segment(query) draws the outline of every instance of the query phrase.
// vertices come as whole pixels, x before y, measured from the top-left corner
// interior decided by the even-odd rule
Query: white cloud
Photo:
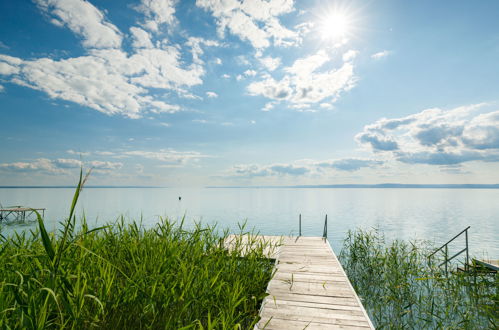
[[[348,62],[353,60],[359,53],[358,51],[354,50],[348,50],[347,52],[343,54],[342,58],[344,62]]]
[[[218,96],[218,94],[214,92],[209,91],[207,92],[206,93],[207,97],[210,98],[217,98]]]
[[[204,70],[201,64],[193,63],[185,69],[180,60],[181,53],[177,47],[170,46],[162,49],[137,49],[136,53],[130,56],[120,50],[92,50],[89,55],[73,58],[57,60],[42,58],[37,60],[27,61],[2,55],[0,59],[0,68],[5,65],[9,67],[8,72],[0,71],[0,73],[11,75],[11,82],[45,92],[50,97],[74,102],[94,109],[107,114],[120,114],[133,118],[140,117],[142,111],[165,112],[175,112],[180,110],[180,106],[168,104],[150,94],[147,88],[154,88],[177,91],[180,95],[185,94],[183,86],[188,87],[201,84]]]
[[[88,152],[85,152],[77,151],[70,149],[66,151],[68,152],[66,153],[73,155],[88,156],[92,153]]]
[[[203,119],[196,119],[192,120],[192,122],[204,124],[207,124],[208,122],[207,120]]]
[[[223,63],[221,59],[219,58],[215,58],[215,64],[220,65]]]
[[[378,60],[376,59],[380,59],[387,56],[391,54],[391,52],[387,50],[383,50],[383,51],[372,54],[371,57],[372,58]]]
[[[223,74],[222,77],[222,78],[227,79],[229,79],[231,76],[227,74]]]
[[[499,111],[484,112],[483,108],[488,104],[477,104],[455,108],[450,110],[444,110],[437,108],[427,109],[415,114],[401,118],[391,119],[381,119],[372,124],[365,126],[363,131],[356,136],[358,143],[377,153],[384,153],[388,156],[404,163],[416,164],[447,165],[459,164],[470,161],[476,161],[499,162]]]
[[[19,71],[19,67],[18,67],[2,61],[3,62],[0,62],[0,74],[3,75],[8,75],[17,74]],[[0,61],[2,60],[3,55],[0,55]]]
[[[266,111],[265,112],[269,111],[273,109],[275,105],[275,102],[269,102],[267,103],[266,103],[264,107],[263,106],[262,111]]]
[[[345,158],[342,159],[318,161],[310,160],[302,160],[289,163],[277,163],[264,165],[254,164],[241,164],[235,165],[226,172],[224,176],[231,177],[249,178],[258,177],[285,176],[317,176],[328,175],[340,172],[351,172],[358,171],[365,168],[367,169],[379,167],[384,163],[380,160],[360,158]]]
[[[176,22],[174,14],[175,14],[175,6],[177,2],[176,0],[141,0],[141,4],[134,8],[145,15],[146,19],[143,26],[149,30],[154,32],[158,32],[160,25],[165,24],[172,25]]]
[[[131,45],[135,48],[154,48],[149,33],[142,29],[137,27],[131,27],[130,30],[133,40]]]
[[[201,46],[215,47],[220,45],[217,41],[213,40],[205,39],[197,37],[189,37],[187,42],[186,43],[187,46],[191,47],[192,50],[193,62],[198,64],[202,64],[205,63],[201,60],[201,56],[204,52]]]
[[[103,13],[89,2],[81,0],[34,0],[40,9],[48,15],[52,15],[51,22],[56,25],[61,26],[66,26],[72,31],[83,38],[83,46],[93,48],[119,48],[121,45],[122,37],[120,32],[117,27],[106,20]]]
[[[71,174],[71,170],[78,169],[82,167],[90,167],[97,171],[118,170],[122,168],[123,164],[118,162],[100,161],[93,161],[83,162],[77,159],[69,159],[61,158],[52,160],[44,158],[40,158],[31,161],[23,162],[4,163],[0,164],[0,171],[15,172],[37,172],[42,174],[59,175]]]
[[[281,58],[263,57],[264,58],[259,58],[260,63],[270,71],[274,71],[275,70],[280,66],[281,62]]]
[[[251,77],[256,75],[258,73],[254,70],[249,70],[249,69],[245,71],[244,70],[244,75],[247,77]]]
[[[165,127],[169,127],[172,125],[166,122],[162,122],[158,124],[161,126]]]
[[[184,152],[171,149],[162,149],[158,151],[142,151],[144,150],[126,151],[122,152],[121,155],[126,156],[133,156],[142,157],[148,159],[156,160],[165,163],[170,164],[183,165],[191,161],[197,161],[203,158],[210,157],[195,151],[188,151]]]
[[[4,92],[5,88],[3,85],[0,85],[0,93]]]
[[[79,168],[83,165],[82,161],[75,159],[60,159],[62,158],[54,160],[51,162],[59,168]]]
[[[218,31],[222,38],[226,29],[243,40],[249,41],[255,48],[259,49],[269,47],[272,39],[275,45],[289,45],[296,44],[298,40],[298,34],[282,26],[278,20],[277,17],[283,14],[292,12],[294,9],[292,0],[272,0],[268,1],[260,0],[247,0],[240,2],[236,0],[228,0],[224,1],[212,0],[197,0],[196,5],[204,9],[212,12],[213,16],[217,19]]]
[[[4,171],[13,172],[42,172],[48,174],[60,174],[66,172],[65,170],[57,167],[50,159],[41,158],[30,162],[24,162],[2,163],[0,165],[0,170]]]
[[[267,98],[277,101],[285,101],[289,103],[294,107],[300,107],[307,106],[313,103],[328,101],[334,103],[341,93],[350,89],[354,86],[356,79],[353,72],[353,64],[349,62],[344,62],[342,66],[336,69],[331,69],[323,68],[327,65],[331,65],[333,59],[323,50],[319,50],[317,53],[303,58],[298,59],[289,67],[283,69],[286,73],[282,79],[276,80],[269,75],[264,76],[264,80],[253,82],[248,87],[248,92],[252,95],[261,95]]]
[[[118,170],[122,168],[123,164],[119,162],[99,161],[95,160],[97,161],[92,161],[88,162],[88,166],[94,169],[95,170]]]

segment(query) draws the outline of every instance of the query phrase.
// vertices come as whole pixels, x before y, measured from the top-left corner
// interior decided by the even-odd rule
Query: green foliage
[[[176,224],[162,218],[153,229],[145,229],[136,223],[126,224],[123,217],[113,225],[89,230],[83,218],[81,227],[76,231],[74,209],[84,181],[82,174],[71,206],[69,218],[63,223],[60,234],[47,233],[42,218],[38,215],[39,230],[30,234],[21,233],[9,238],[0,237],[0,328],[28,328],[33,329],[56,328],[125,328],[129,329],[154,328],[216,329],[252,328],[258,320],[258,311],[272,273],[273,263],[263,257],[264,244],[240,256],[244,246],[241,239],[236,240],[228,252],[223,243],[227,233],[219,236],[214,227],[202,227],[198,224],[193,230],[184,230],[183,222]]]
[[[432,249],[421,242],[412,242],[394,241],[386,244],[384,236],[377,231],[359,231],[349,232],[344,242],[344,246],[340,254],[342,264],[377,329],[472,329],[497,328],[499,315],[498,277],[494,274],[451,272],[447,276],[440,269],[427,265],[427,256]]]

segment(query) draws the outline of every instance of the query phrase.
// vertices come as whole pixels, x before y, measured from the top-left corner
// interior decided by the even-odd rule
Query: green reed
[[[136,223],[126,223],[122,217],[114,224],[99,228],[89,229],[83,217],[81,225],[76,229],[75,207],[83,181],[80,174],[80,182],[76,190],[68,219],[61,224],[62,228],[59,233],[47,233],[42,218],[38,217],[39,230],[30,234],[19,233],[10,238],[0,237],[0,328],[113,328],[217,329],[252,328],[258,320],[259,307],[265,295],[265,289],[272,275],[273,263],[262,256],[266,244],[255,245],[241,257],[244,246],[241,239],[236,239],[229,252],[223,244],[227,231],[220,235],[214,227],[204,227],[197,225],[191,230],[184,229],[183,221],[177,224],[162,218],[155,227],[147,229]],[[241,233],[251,240],[255,238],[241,227]]]
[[[428,265],[427,255],[434,249],[426,242],[406,242],[397,240],[388,243],[378,230],[368,231],[358,230],[347,234],[341,254],[340,259],[351,282],[360,297],[376,328],[383,329],[496,329],[499,321],[499,302],[498,289],[499,280],[497,275],[475,272],[467,273],[454,271],[447,274],[437,267]]]

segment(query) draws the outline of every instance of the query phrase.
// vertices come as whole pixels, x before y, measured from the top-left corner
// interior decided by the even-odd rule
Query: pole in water
[[[299,236],[301,236],[301,214],[299,214]]]
[[[180,202],[182,197],[180,196],[179,196],[178,199]]]

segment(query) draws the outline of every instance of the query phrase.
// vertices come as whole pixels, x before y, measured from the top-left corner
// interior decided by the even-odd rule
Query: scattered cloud
[[[214,92],[208,91],[207,93],[206,91],[206,96],[209,98],[217,98],[218,96],[218,94]]]
[[[277,57],[276,58],[268,57],[261,57],[263,58],[259,58],[260,63],[264,66],[267,70],[272,71],[276,70],[281,64],[281,58]]]
[[[72,173],[70,170],[86,167],[93,168],[93,170],[98,172],[101,171],[118,170],[122,168],[123,164],[118,162],[100,161],[95,161],[83,162],[77,159],[68,159],[60,158],[51,160],[44,158],[41,158],[30,161],[24,162],[4,163],[0,164],[0,171],[25,173],[30,172],[35,172],[43,174],[56,175],[63,175]]]
[[[254,70],[246,70],[245,72],[244,70],[244,75],[247,77],[252,77],[256,75],[258,73]]]
[[[383,161],[377,160],[368,159],[352,158],[345,158],[345,159],[326,161],[315,163],[316,166],[322,168],[331,168],[342,171],[356,171],[362,168],[369,168],[378,166],[383,164]]]
[[[332,59],[328,53],[320,49],[317,53],[303,58],[298,59],[290,66],[283,69],[286,73],[282,79],[276,80],[268,74],[264,76],[264,80],[253,82],[247,87],[248,91],[251,95],[260,95],[278,102],[286,102],[295,106],[308,106],[312,104],[328,100],[330,103],[334,103],[341,93],[350,89],[355,85],[356,79],[353,72],[353,64],[350,62],[345,62],[338,68],[319,70],[324,67],[331,64]]]
[[[163,38],[152,41],[159,25],[164,24],[171,25],[175,23],[174,15],[176,1],[144,0],[135,8],[145,16],[145,22],[141,27],[132,26],[128,36],[121,33],[116,26],[107,21],[103,12],[87,1],[77,0],[35,0],[41,11],[50,18],[52,23],[62,26],[66,26],[74,33],[83,39],[82,43],[87,48],[87,54],[77,57],[54,59],[48,57],[28,60],[0,54],[0,74],[9,82],[44,92],[51,98],[73,102],[109,115],[119,114],[132,118],[139,118],[146,112],[160,113],[165,112],[172,113],[182,110],[179,105],[167,103],[157,90],[172,92],[183,98],[198,98],[186,89],[201,84],[205,73],[203,57],[203,47],[219,47],[219,42],[202,38],[188,37],[184,44],[174,44]],[[121,48],[123,37],[129,37],[133,50],[130,54]],[[189,53],[193,56],[191,63],[184,56]]]
[[[282,176],[286,175],[295,176],[307,174],[311,170],[304,166],[298,166],[290,164],[274,164],[268,165],[244,164],[245,165],[239,164],[241,165],[236,165],[228,172],[227,176],[236,177],[244,177],[248,178],[255,177],[278,176]]]
[[[459,107],[449,110],[435,108],[423,110],[419,113],[396,119],[381,119],[372,124],[365,126],[363,132],[357,134],[356,139],[359,144],[376,153],[384,153],[401,162],[411,164],[450,165],[454,165],[472,161],[499,162],[499,111],[484,112],[485,103]]]
[[[238,177],[245,178],[279,176],[311,176],[316,175],[333,174],[328,171],[345,172],[352,172],[357,171],[363,168],[374,168],[382,165],[384,162],[380,160],[357,158],[344,158],[346,159],[326,160],[322,161],[306,160],[296,161],[288,164],[280,163],[264,165],[252,164],[241,164],[235,165],[224,174],[228,177]]]
[[[347,52],[343,54],[342,58],[344,62],[348,62],[353,60],[359,53],[358,51],[354,50],[348,50]]]
[[[275,105],[275,102],[269,102],[267,103],[266,103],[264,107],[263,106],[262,111],[267,112],[273,109]]]
[[[68,152],[66,153],[73,155],[88,156],[92,153],[88,152],[85,152],[77,151],[70,149],[66,151]]]
[[[140,13],[144,14],[145,20],[142,26],[149,30],[154,32],[158,32],[161,25],[164,24],[171,25],[175,24],[176,20],[174,15],[175,13],[175,6],[177,2],[176,0],[141,0],[141,4],[134,8]]]
[[[122,40],[122,35],[116,26],[106,20],[103,13],[88,1],[78,0],[34,0],[39,8],[49,17],[52,24],[59,26],[66,26],[74,33],[83,38],[82,43],[84,47],[95,48],[120,48]]]
[[[120,155],[129,157],[131,156],[142,157],[147,159],[156,160],[161,162],[170,164],[183,165],[191,161],[198,161],[203,158],[211,157],[195,151],[178,151],[171,149],[161,149],[158,151],[142,151],[144,150],[127,151],[121,152]]]
[[[281,25],[277,17],[294,11],[293,0],[246,0],[242,1],[232,0],[225,1],[211,0],[197,0],[195,5],[212,13],[216,20],[218,28],[218,33],[222,39],[226,30],[243,40],[251,43],[254,48],[259,49],[267,48],[272,44],[278,46],[283,46],[296,45],[299,40],[299,35],[295,32],[288,29]]]
[[[192,122],[204,124],[207,124],[208,122],[207,120],[203,119],[196,119],[192,120]]]
[[[130,32],[132,36],[132,47],[137,48],[154,48],[152,41],[151,42],[151,37],[148,32],[138,27],[134,26],[130,28]]]
[[[222,78],[226,79],[230,79],[228,78],[232,77],[228,74],[224,74],[223,73]]]
[[[378,52],[371,55],[371,58],[376,59],[374,60],[380,59],[387,56],[391,54],[391,52],[387,50],[383,50],[383,51]]]

